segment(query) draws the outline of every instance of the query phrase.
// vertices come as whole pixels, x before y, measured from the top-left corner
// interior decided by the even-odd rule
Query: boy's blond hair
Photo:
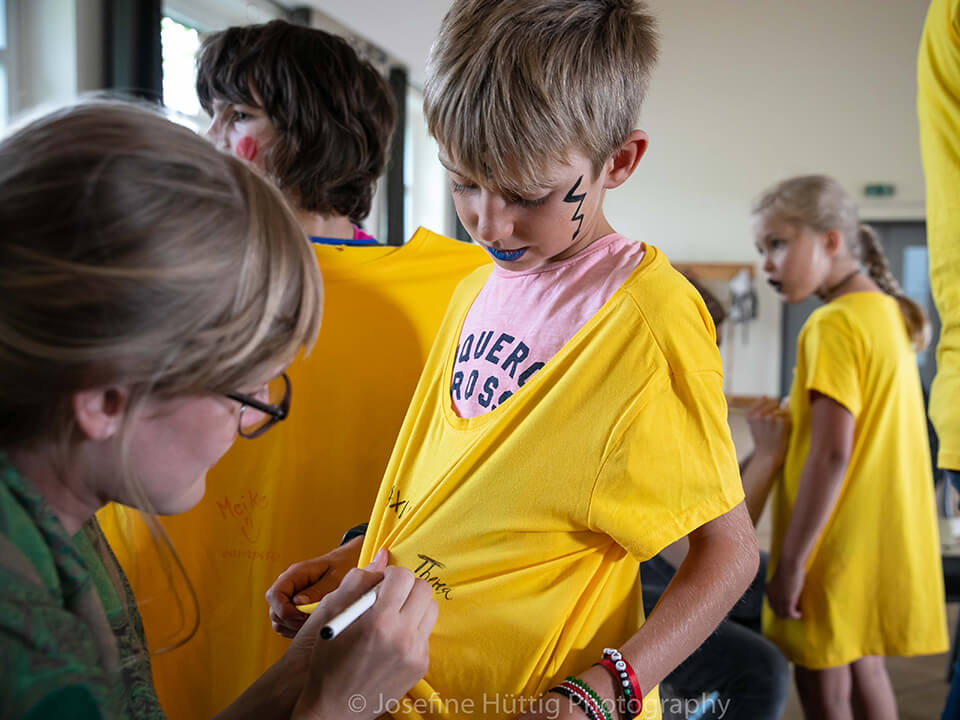
[[[445,17],[428,59],[424,107],[429,130],[462,174],[507,194],[525,195],[551,184],[542,174],[549,165],[567,163],[571,151],[581,151],[591,160],[595,177],[635,127],[658,50],[658,38],[653,17],[642,0],[457,0]]]

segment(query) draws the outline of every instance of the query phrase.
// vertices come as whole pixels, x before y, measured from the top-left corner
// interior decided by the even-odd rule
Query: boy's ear
[[[91,440],[100,441],[109,439],[117,433],[128,403],[129,393],[127,388],[112,387],[85,390],[74,393],[72,399],[72,405],[78,428]]]
[[[634,129],[614,156],[607,163],[608,172],[603,187],[609,189],[617,187],[626,181],[633,173],[647,148],[649,140],[647,134],[642,130]]]

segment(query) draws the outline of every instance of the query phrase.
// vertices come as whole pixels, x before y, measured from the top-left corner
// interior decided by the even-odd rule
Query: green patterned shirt
[[[0,452],[0,668],[0,720],[8,718],[139,718],[153,720],[164,717],[153,688],[150,663],[141,621],[132,592],[94,517],[72,539],[33,486],[14,469],[6,456]]]

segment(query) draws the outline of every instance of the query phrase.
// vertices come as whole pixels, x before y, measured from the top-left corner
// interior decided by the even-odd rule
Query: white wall
[[[280,0],[287,6],[310,5],[335,19],[356,34],[367,38],[385,50],[408,67],[410,83],[422,89],[425,62],[428,51],[444,14],[451,4],[449,0]]]
[[[798,3],[775,0],[729,0],[720,4],[695,0],[657,0],[655,9],[662,31],[662,52],[640,124],[651,135],[650,147],[636,174],[625,186],[609,194],[606,205],[611,222],[618,230],[661,246],[674,261],[755,261],[748,220],[749,203],[764,187],[784,177],[805,172],[829,172],[857,194],[867,181],[895,182],[898,194],[888,203],[861,204],[864,217],[923,218],[923,182],[915,113],[916,52],[927,5],[924,0],[812,0]],[[728,389],[737,392],[774,392],[778,389],[780,318],[779,300],[760,280],[760,319],[749,328],[749,342],[737,338],[732,372],[728,371]]]
[[[422,108],[423,98],[421,90],[410,86],[407,96],[407,121],[405,149],[405,237],[411,237],[414,230],[419,226],[452,236],[455,232],[455,213],[449,191],[449,183],[446,171],[438,160],[439,147],[434,139],[428,134]]]
[[[269,0],[163,0],[163,12],[180,22],[205,32],[220,30],[229,26],[250,24],[267,22],[282,15],[281,10]],[[290,3],[291,7],[303,3]]]
[[[102,5],[100,0],[13,0],[11,9],[13,22],[8,31],[12,33],[17,56],[14,63],[17,79],[13,86],[16,90],[11,98],[11,109],[13,113],[32,110],[37,106],[55,106],[69,102],[81,93],[103,88],[102,37]]]

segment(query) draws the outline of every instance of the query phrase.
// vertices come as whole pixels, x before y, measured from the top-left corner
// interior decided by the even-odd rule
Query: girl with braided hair
[[[855,204],[838,182],[823,175],[788,178],[767,190],[753,207],[755,238],[767,280],[786,302],[796,303],[816,294],[825,304],[811,315],[801,331],[789,404],[792,427],[783,477],[774,488],[774,526],[763,620],[764,632],[794,664],[797,689],[807,718],[896,718],[896,705],[883,657],[939,653],[948,649],[931,466],[916,353],[929,341],[929,326],[921,308],[907,297],[891,274],[873,230],[859,222]]]

